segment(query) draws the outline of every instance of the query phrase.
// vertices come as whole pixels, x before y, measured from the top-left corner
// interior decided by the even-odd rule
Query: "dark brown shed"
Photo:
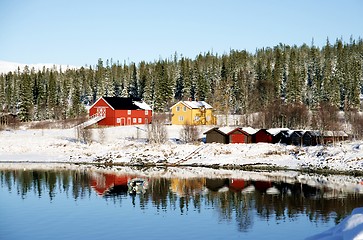
[[[206,135],[206,143],[223,143],[228,144],[229,142],[229,138],[226,132],[219,130],[219,128],[217,127],[215,127],[203,133]]]

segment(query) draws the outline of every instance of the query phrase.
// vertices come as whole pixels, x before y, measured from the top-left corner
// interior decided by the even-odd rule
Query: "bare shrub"
[[[350,111],[348,112],[347,113],[347,119],[349,122],[351,126],[351,133],[353,138],[356,139],[362,139],[363,135],[363,116],[361,112],[354,111]]]
[[[98,128],[98,141],[103,144],[105,142],[106,138],[106,136],[105,129],[101,127],[102,128]]]
[[[150,143],[155,143],[159,144],[161,143],[165,143],[167,139],[167,132],[165,124],[166,119],[166,115],[162,114],[156,114],[153,116],[152,123],[147,126],[148,134],[148,139]]]
[[[184,143],[195,142],[198,140],[199,132],[198,128],[196,125],[192,125],[187,123],[188,124],[184,124],[183,127],[180,132],[180,137],[181,141],[186,142]]]
[[[93,138],[92,131],[91,129],[84,128],[80,126],[78,126],[75,128],[76,132],[76,137],[77,141],[87,144],[89,144],[91,143]]]
[[[313,117],[311,125],[313,129],[316,129],[322,131],[327,131],[325,130],[333,131],[340,130],[341,128],[341,124],[339,123],[338,108],[332,105],[327,102],[323,102],[319,104],[319,106],[316,111],[314,111]]]

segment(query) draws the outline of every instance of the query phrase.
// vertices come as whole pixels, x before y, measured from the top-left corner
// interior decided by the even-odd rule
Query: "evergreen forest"
[[[231,50],[221,55],[210,52],[197,55],[194,60],[175,53],[173,57],[148,62],[130,63],[101,59],[93,66],[87,66],[76,69],[43,69],[39,71],[28,68],[0,75],[0,112],[16,114],[22,122],[38,120],[60,120],[80,117],[86,114],[85,106],[92,105],[100,96],[139,97],[152,106],[155,112],[167,112],[171,106],[180,100],[204,100],[213,106],[217,114],[225,115],[236,114],[243,116],[251,116],[256,113],[262,113],[252,121],[246,118],[245,123],[257,127],[288,127],[292,128],[312,126],[321,129],[333,128],[327,119],[334,121],[340,121],[338,113],[344,113],[344,121],[351,123],[359,122],[362,108],[363,64],[363,40],[351,38],[348,43],[339,38],[332,44],[328,39],[322,48],[305,44],[298,46],[280,45],[258,49],[253,53],[242,50]]]

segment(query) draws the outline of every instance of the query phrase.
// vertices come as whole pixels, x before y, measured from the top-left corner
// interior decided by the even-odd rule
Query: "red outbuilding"
[[[97,117],[98,125],[105,126],[120,126],[127,125],[146,124],[151,123],[152,117],[152,111],[151,107],[140,99],[132,98],[110,97],[102,97],[93,104],[89,110],[89,116],[92,118]]]
[[[253,141],[253,136],[256,132],[256,130],[250,127],[244,127],[242,128],[236,128],[228,133],[229,139],[229,143],[252,143]]]
[[[257,143],[262,142],[269,143],[273,143],[273,135],[270,133],[265,129],[261,129],[257,131],[254,136],[254,142]]]

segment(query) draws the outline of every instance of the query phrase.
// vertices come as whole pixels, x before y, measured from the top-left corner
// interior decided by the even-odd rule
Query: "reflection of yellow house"
[[[216,125],[216,118],[213,114],[213,107],[207,103],[203,101],[180,101],[172,106],[171,109],[172,116],[171,123],[174,125],[182,125],[186,124],[197,125]]]
[[[194,195],[202,192],[205,187],[206,183],[206,182],[205,178],[182,179],[173,178],[172,177],[170,187],[172,192],[176,193],[179,196],[190,196],[190,195],[194,196]]]

